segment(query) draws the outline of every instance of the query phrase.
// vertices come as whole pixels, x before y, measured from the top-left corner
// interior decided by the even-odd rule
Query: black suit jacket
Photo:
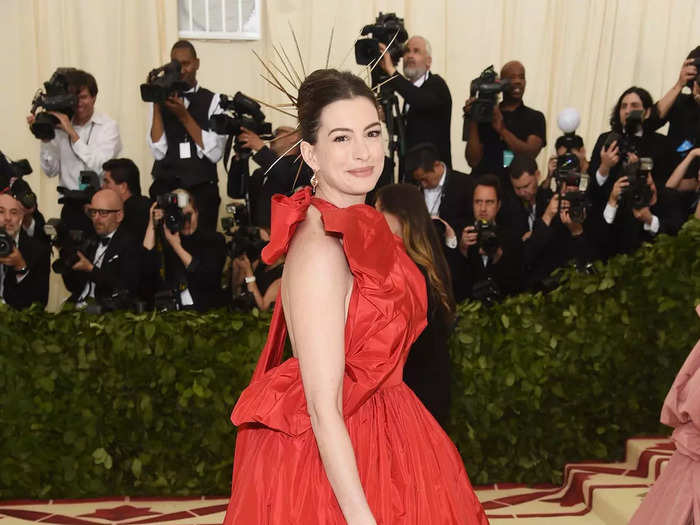
[[[435,145],[439,151],[441,160],[451,167],[451,151],[450,132],[452,101],[449,89],[442,77],[431,73],[425,82],[419,87],[414,86],[412,82],[401,75],[397,75],[390,84],[404,99],[405,103],[410,105],[405,115],[406,137],[406,149],[421,142],[429,142]]]
[[[95,282],[95,297],[98,301],[110,297],[116,292],[125,290],[136,296],[139,290],[142,258],[142,240],[135,239],[121,224],[115,232],[104,254],[100,269],[96,265],[91,272],[76,271],[71,270],[63,274],[63,279],[66,287],[72,294],[69,300],[75,303],[79,300],[87,282]],[[84,256],[92,262],[96,252],[96,247]]]
[[[23,309],[36,302],[40,303],[45,307],[48,301],[50,265],[50,250],[48,244],[28,236],[25,231],[21,229],[18,240],[18,248],[27,265],[28,272],[18,284],[15,268],[4,266],[3,300],[10,306],[17,309]]]
[[[145,235],[149,219],[149,213],[151,202],[146,196],[137,196],[133,195],[124,202],[124,217],[120,227],[128,232],[134,239],[142,241]]]
[[[461,172],[455,171],[448,167],[445,180],[442,191],[442,196],[438,212],[438,215],[452,227],[459,239],[463,228],[472,222],[473,212],[472,198],[473,192],[473,182],[471,177]]]
[[[447,259],[453,279],[453,288],[456,301],[461,302],[468,298],[473,298],[473,289],[475,284],[490,278],[496,283],[502,295],[510,295],[520,291],[522,283],[522,251],[517,239],[504,228],[498,227],[498,235],[503,253],[497,264],[489,260],[485,266],[476,245],[470,247],[465,258],[458,249],[448,250]]]

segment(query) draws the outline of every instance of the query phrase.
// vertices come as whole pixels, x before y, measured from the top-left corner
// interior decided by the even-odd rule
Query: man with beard
[[[522,100],[526,86],[525,67],[519,61],[510,61],[503,66],[500,73],[500,79],[510,81],[503,93],[503,100],[494,107],[493,122],[480,124],[470,119],[470,111],[475,98],[468,98],[464,107],[465,127],[468,135],[465,152],[466,160],[471,167],[473,174],[492,173],[498,174],[504,189],[509,192],[511,186],[507,169],[514,155],[525,155],[535,159],[546,144],[546,122],[543,114],[526,106]]]
[[[396,77],[388,84],[404,98],[403,112],[406,131],[405,140],[406,151],[416,144],[427,142],[433,143],[438,149],[442,161],[450,168],[451,163],[450,129],[452,101],[449,89],[443,78],[430,72],[432,60],[432,51],[429,41],[421,36],[413,36],[406,43],[403,58],[403,75],[398,73],[388,53],[384,53],[380,66],[388,75]],[[386,47],[380,43],[380,51]]]
[[[222,157],[227,137],[209,130],[209,119],[214,114],[221,113],[218,95],[198,85],[196,75],[199,68],[199,60],[193,45],[188,40],[180,40],[172,46],[171,59],[181,64],[181,80],[191,87],[182,94],[183,98],[173,95],[161,104],[153,104],[152,119],[147,140],[155,160],[152,170],[154,180],[149,190],[152,199],[178,188],[185,188],[196,198],[200,208],[200,228],[211,231],[216,230],[220,200],[216,164]]]

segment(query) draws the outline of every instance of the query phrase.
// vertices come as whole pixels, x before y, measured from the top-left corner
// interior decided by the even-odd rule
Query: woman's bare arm
[[[299,363],[309,416],[326,474],[345,518],[349,525],[372,525],[376,523],[372,515],[361,484],[354,452],[343,417],[343,384],[345,364],[345,331],[346,305],[352,285],[352,279],[342,247],[337,238],[325,234],[317,209],[309,208],[307,219],[299,226],[289,250],[282,279],[282,301],[293,347]]]

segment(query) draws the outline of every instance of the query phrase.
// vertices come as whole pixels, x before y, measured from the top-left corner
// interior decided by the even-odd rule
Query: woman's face
[[[364,201],[364,196],[375,187],[384,165],[384,146],[378,114],[375,105],[364,96],[335,101],[322,109],[316,144],[301,142],[302,154],[306,162],[318,176],[317,195],[339,206],[344,206]]]

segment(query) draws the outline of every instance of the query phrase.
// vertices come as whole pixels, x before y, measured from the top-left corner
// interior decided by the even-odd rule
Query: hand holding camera
[[[0,264],[10,267],[14,267],[15,271],[26,267],[26,262],[14,241],[13,237],[7,234],[4,230],[0,230]]]
[[[238,143],[242,148],[246,148],[250,149],[254,151],[258,151],[264,147],[264,141],[257,134],[250,130],[242,126],[241,127],[241,132],[237,138]]]
[[[700,71],[698,61],[698,59],[691,58],[684,61],[680,71],[678,80],[677,85],[680,90],[687,85],[692,85],[693,81],[700,76]]]
[[[76,271],[89,272],[93,270],[94,266],[85,256],[81,251],[77,251],[76,253],[78,261],[73,264],[71,268]]]
[[[620,197],[624,190],[629,187],[630,183],[627,177],[623,176],[618,179],[614,184],[609,197],[608,204],[612,207],[617,207]]]
[[[603,146],[601,150],[600,157],[601,162],[599,169],[602,176],[607,176],[612,168],[618,164],[620,160],[620,153],[617,141],[613,141],[609,146]]]
[[[468,249],[473,245],[477,244],[478,235],[474,226],[468,226],[463,229],[460,240],[459,245],[459,249],[463,256],[467,257]]]

